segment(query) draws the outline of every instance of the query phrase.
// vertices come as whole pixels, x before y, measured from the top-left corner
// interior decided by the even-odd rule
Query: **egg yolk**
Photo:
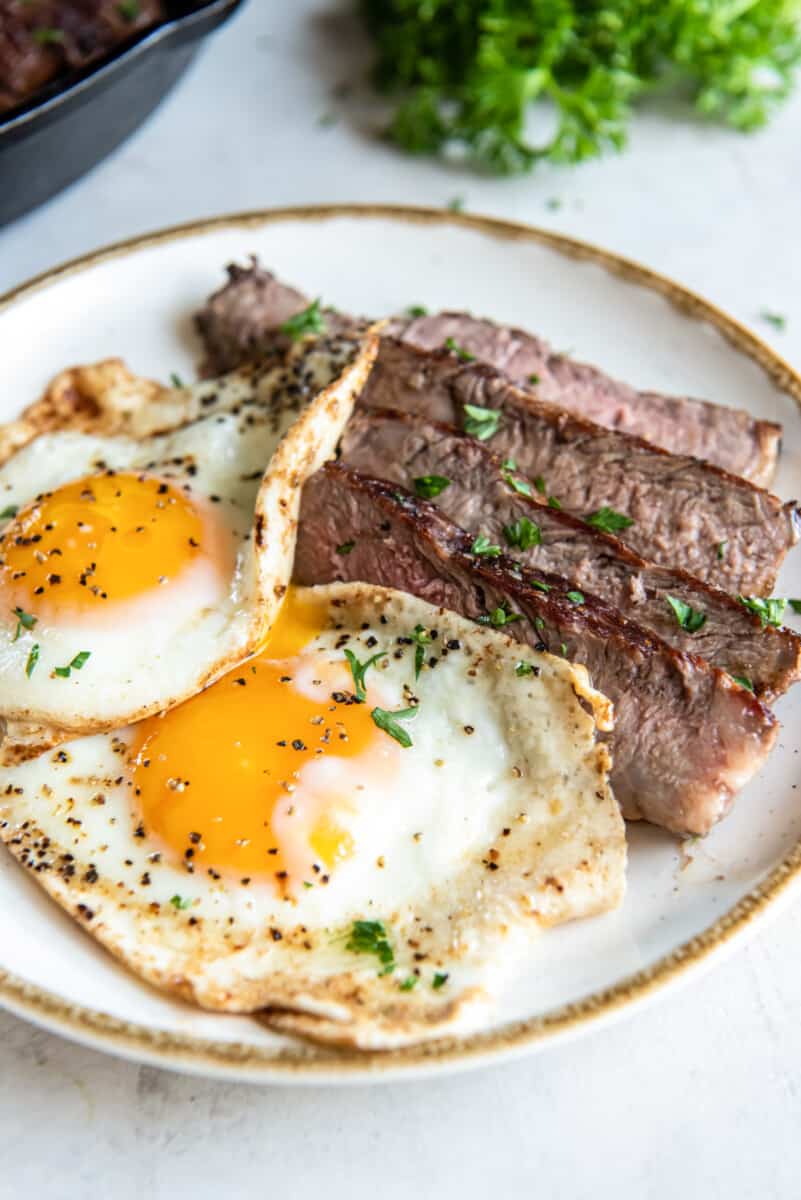
[[[59,613],[90,614],[167,585],[204,557],[219,560],[216,526],[189,495],[171,483],[143,473],[110,472],[78,479],[39,497],[18,514],[0,535],[0,591],[7,609],[19,606],[40,616],[57,617]]]
[[[352,702],[352,683],[343,657],[342,668],[321,665],[317,675],[333,685],[317,689],[314,699],[293,686],[300,659],[292,657],[325,626],[325,613],[319,604],[299,601],[291,588],[265,650],[184,704],[138,725],[133,751],[133,788],[147,835],[157,837],[192,871],[224,872],[242,878],[269,876],[282,892],[307,882],[327,882],[328,872],[354,849],[351,837],[332,814],[349,804],[350,796],[327,796],[324,809],[304,825],[299,776],[305,766],[324,757],[356,758],[377,738],[369,704]],[[297,878],[298,844],[302,843],[302,880]]]

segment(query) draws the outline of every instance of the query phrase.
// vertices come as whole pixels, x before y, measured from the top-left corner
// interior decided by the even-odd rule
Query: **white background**
[[[0,1124],[5,1152],[0,1178],[0,1200],[32,1195],[60,1200],[244,1196],[339,1197],[484,1196],[658,1200],[798,1197],[801,1186],[801,904],[798,900],[715,970],[605,1031],[514,1063],[439,1080],[374,1088],[284,1090],[213,1083],[128,1064],[71,1045],[0,1013]],[[749,139],[706,127],[679,109],[652,108],[636,119],[627,155],[576,169],[543,169],[528,180],[491,181],[400,156],[365,135],[369,112],[351,100],[348,113],[330,96],[333,85],[354,75],[364,53],[356,37],[330,19],[336,0],[286,4],[254,0],[208,47],[193,69],[140,133],[90,176],[41,210],[0,232],[0,291],[99,244],[163,225],[224,211],[309,202],[386,201],[443,205],[458,194],[469,210],[517,218],[586,238],[674,276],[759,329],[797,366],[801,360],[801,95],[764,134]],[[758,318],[763,308],[787,314],[787,331],[777,334]],[[326,113],[340,113],[334,125],[318,121]]]

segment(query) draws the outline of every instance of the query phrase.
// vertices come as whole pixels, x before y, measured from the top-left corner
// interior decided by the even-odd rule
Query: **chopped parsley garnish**
[[[551,590],[551,586],[539,580],[531,579],[529,582],[530,586],[536,590],[547,593]]]
[[[438,990],[444,986],[449,977],[449,973],[445,972],[438,972],[434,974],[431,987],[435,990]]]
[[[534,620],[534,624],[536,629],[541,632],[545,627],[545,622],[543,618],[539,616],[535,616]]]
[[[419,678],[425,658],[425,647],[431,644],[432,640],[422,625],[417,624],[413,632],[412,637],[415,647],[414,663],[415,671],[415,679]]]
[[[466,362],[475,361],[476,356],[459,345],[455,341],[452,337],[447,337],[444,344],[446,349],[457,356],[461,361]]]
[[[586,519],[586,523],[606,533],[616,533],[629,527],[634,523],[633,519],[604,505],[596,512],[592,514]]]
[[[499,411],[469,404],[464,404],[464,410],[465,414],[464,425],[465,432],[479,440],[485,441],[491,438],[498,430],[502,416]]]
[[[411,975],[404,979],[399,986],[401,991],[411,991],[416,986],[418,979],[416,975]]]
[[[24,611],[21,607],[15,607],[12,611],[17,620],[16,630],[12,640],[16,642],[19,638],[23,630],[32,630],[37,623],[38,619],[37,617]]]
[[[489,538],[483,534],[479,534],[475,539],[471,547],[471,552],[476,555],[490,557],[498,557],[502,552],[501,547],[490,542]]]
[[[140,14],[140,5],[138,0],[120,0],[117,6],[117,10],[123,19],[131,23],[135,21]]]
[[[672,610],[680,627],[691,634],[699,631],[706,622],[706,614],[699,610],[695,610],[688,604],[680,599],[668,594],[665,599]]]
[[[463,212],[465,201],[463,196],[457,195],[450,199],[447,205],[448,210],[454,212]]]
[[[732,675],[731,677],[734,681],[747,690],[752,693],[754,693],[754,687],[752,682],[748,677]]]
[[[351,553],[355,546],[355,540],[349,540],[342,543],[336,547],[336,553],[340,555],[345,556]]]
[[[182,897],[178,894],[174,894],[170,899],[170,903],[178,910],[184,911],[192,906],[192,899]]]
[[[782,314],[767,310],[761,310],[760,315],[761,319],[778,331],[785,331],[787,324],[787,318]]]
[[[54,672],[58,677],[69,678],[72,670],[81,670],[87,661],[91,656],[91,652],[87,651],[82,651],[75,655],[67,666],[54,668]]]
[[[32,31],[32,37],[38,44],[43,45],[55,44],[63,42],[64,38],[64,34],[62,30],[50,27],[40,27]]]
[[[562,206],[562,200],[558,197],[549,197],[546,202],[546,207],[551,211],[558,211]]]
[[[570,591],[566,593],[567,597],[573,604],[580,605],[585,604],[584,595],[579,591]]]
[[[380,659],[387,657],[387,651],[379,651],[363,663],[358,660],[352,651],[346,648],[344,653],[349,665],[354,683],[356,700],[360,703],[364,702],[366,698],[365,682],[365,675],[370,666]]]
[[[414,478],[413,482],[415,491],[418,497],[425,499],[430,499],[434,498],[440,494],[450,485],[451,481],[449,478],[437,475],[428,475]]]
[[[489,625],[496,628],[501,628],[508,624],[522,619],[520,614],[509,612],[505,607],[498,606],[491,613],[477,617],[478,624]]]
[[[511,474],[509,470],[504,470],[502,473],[504,480],[509,487],[518,494],[531,498],[532,496],[532,486],[527,480],[516,478]]]
[[[40,647],[38,643],[35,643],[31,649],[27,661],[25,671],[27,677],[30,678],[39,660],[40,654]]]
[[[537,475],[534,479],[534,485],[538,493],[543,495],[546,493],[547,487],[546,483],[542,475]]]
[[[773,597],[766,598],[756,597],[746,597],[739,594],[738,599],[742,605],[759,617],[763,630],[767,625],[781,627],[783,617],[787,602],[785,598]]]
[[[794,599],[790,598],[788,602],[792,610],[797,614],[801,614],[801,599]]]
[[[514,523],[503,526],[503,533],[507,543],[511,547],[516,547],[523,551],[527,550],[532,547],[541,544],[541,531],[538,525],[525,516],[518,518]]]
[[[428,315],[428,308],[422,305],[412,305],[407,308],[407,315],[412,318],[419,318]]]
[[[15,517],[18,512],[18,506],[14,505],[7,505],[0,513],[0,519],[9,519]]]
[[[410,720],[417,716],[418,705],[393,712],[377,707],[371,711],[371,716],[376,726],[394,739],[404,748],[410,748],[413,744],[410,735],[398,722],[402,720]]]
[[[515,676],[522,677],[528,676],[534,673],[534,668],[532,665],[521,660],[515,665]]]
[[[377,957],[383,968],[380,974],[388,974],[394,969],[394,952],[382,921],[354,920],[345,949],[350,952],[357,954],[373,955]]]
[[[324,333],[326,328],[324,316],[320,307],[320,298],[317,298],[304,310],[286,320],[279,328],[280,332],[286,335],[293,341],[298,341],[308,335]]]
[[[533,386],[535,386],[540,383],[540,378],[538,374],[532,374],[528,376],[528,383]]]
[[[558,510],[562,510],[562,504],[557,498],[553,496],[549,496],[547,502],[548,506],[553,509]]]
[[[179,374],[173,371],[170,375],[170,383],[173,388],[183,388],[184,384]]]
[[[567,648],[566,643],[562,642],[560,645],[560,650],[563,657],[567,657]]]
[[[718,560],[722,561],[724,558],[728,541],[729,540],[725,539],[717,544],[716,549],[716,555]]]

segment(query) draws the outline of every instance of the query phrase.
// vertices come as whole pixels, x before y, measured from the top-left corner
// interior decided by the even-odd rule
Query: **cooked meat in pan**
[[[153,25],[164,18],[166,11],[162,0],[0,0],[0,113],[24,102],[57,77],[83,69],[129,37]]]
[[[492,367],[462,360],[447,349],[427,352],[385,336],[360,403],[419,413],[458,426],[486,441],[495,453],[515,459],[519,471],[533,479],[540,478],[551,502],[584,519],[606,508],[623,518],[616,533],[635,553],[665,566],[677,565],[724,590],[750,595],[769,595],[785,553],[799,538],[799,518],[795,502],[783,504],[778,498],[744,480],[694,458],[671,455],[636,437],[602,428],[519,389]]]
[[[480,557],[472,551],[474,539],[443,516],[432,504],[400,491],[397,484],[368,478],[339,464],[329,464],[309,481],[304,492],[295,565],[296,582],[308,584],[357,579],[396,587],[474,619],[503,627],[513,638],[586,664],[594,684],[615,704],[613,785],[626,817],[646,819],[681,834],[704,834],[728,811],[734,796],[765,760],[779,727],[770,711],[746,689],[704,660],[678,652],[601,600],[588,596],[579,604],[567,579],[545,572],[525,576],[512,559]],[[431,647],[429,665],[449,648]]]
[[[691,398],[639,391],[597,369],[554,352],[546,341],[518,329],[460,313],[440,313],[393,321],[386,332],[423,349],[436,349],[451,341],[476,358],[495,367],[518,386],[535,391],[537,396],[585,417],[599,425],[641,437],[673,453],[704,459],[764,487],[773,479],[781,438],[780,425],[755,419],[746,412]],[[206,351],[209,374],[227,371],[273,346],[278,325],[308,305],[308,298],[262,269],[254,259],[249,267],[228,266],[229,282],[212,296],[196,318]],[[327,309],[325,320],[340,329],[349,319]]]
[[[493,454],[485,444],[451,426],[417,415],[384,409],[365,409],[354,416],[346,429],[340,448],[340,461],[360,472],[391,480],[433,501],[449,519],[483,541],[485,554],[495,555],[498,547],[529,567],[563,575],[576,587],[601,598],[675,648],[701,656],[732,675],[748,679],[760,697],[768,701],[797,681],[801,672],[801,640],[789,630],[768,626],[733,597],[678,569],[659,566],[642,559],[613,536],[572,515],[549,506],[534,484],[520,475],[514,464]]]

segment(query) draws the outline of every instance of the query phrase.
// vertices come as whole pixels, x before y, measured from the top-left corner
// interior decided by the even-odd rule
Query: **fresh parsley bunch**
[[[474,165],[505,175],[527,170],[539,159],[572,164],[624,145],[633,101],[660,83],[689,91],[698,110],[744,131],[763,126],[775,107],[788,96],[801,55],[801,0],[606,0],[358,0],[378,50],[375,78],[380,88],[400,96],[388,133],[405,150],[425,154],[460,149]],[[526,137],[526,118],[533,101],[545,102],[556,122],[534,144]]]

